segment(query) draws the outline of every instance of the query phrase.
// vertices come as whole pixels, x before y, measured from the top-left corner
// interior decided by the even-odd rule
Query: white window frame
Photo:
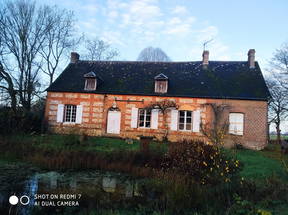
[[[140,128],[151,128],[152,112],[150,109],[150,121],[149,119],[150,123],[150,126],[148,127],[146,125],[147,120],[148,122],[147,117],[148,117],[147,114],[148,116],[147,111],[149,110],[143,109],[138,109],[139,113],[138,111],[138,127]],[[141,120],[141,116],[140,118],[141,112],[142,111],[144,111],[144,117],[143,126],[140,126]]]
[[[64,107],[63,122],[66,123],[76,123],[77,113],[77,105],[69,104],[65,104]],[[67,115],[68,108],[70,108],[72,109],[68,111],[70,111],[68,118]],[[74,114],[74,118],[73,116]]]
[[[229,134],[237,135],[242,136],[244,135],[244,113],[231,112],[230,114],[229,112]],[[239,128],[240,126],[240,130]],[[238,118],[240,119],[237,119]]]
[[[178,116],[178,130],[181,131],[189,131],[189,132],[193,130],[193,111],[186,110],[179,110],[178,113],[179,111]],[[191,112],[191,124],[190,122],[191,126],[191,129],[187,130],[186,127],[187,129],[187,112]],[[180,124],[183,124],[183,123],[180,122],[180,113],[181,111],[184,112],[184,125],[184,129],[180,129]]]

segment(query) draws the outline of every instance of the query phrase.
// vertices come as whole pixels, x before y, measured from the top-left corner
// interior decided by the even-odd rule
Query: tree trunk
[[[277,139],[276,139],[278,144],[281,144],[281,136],[280,123],[276,123],[276,127]]]

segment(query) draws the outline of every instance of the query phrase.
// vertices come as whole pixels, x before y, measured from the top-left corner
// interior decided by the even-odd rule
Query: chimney
[[[209,51],[205,50],[204,49],[202,56],[202,65],[203,65],[207,66],[209,63]]]
[[[255,68],[255,49],[250,49],[248,52],[248,60],[249,68],[251,69]]]
[[[71,52],[71,58],[70,63],[77,63],[79,61],[80,55],[76,52]]]

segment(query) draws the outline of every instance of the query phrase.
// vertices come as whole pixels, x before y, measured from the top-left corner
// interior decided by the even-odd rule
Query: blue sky
[[[187,61],[200,60],[203,49],[202,45],[204,41],[213,38],[213,40],[208,46],[211,60],[247,60],[247,51],[251,48],[256,48],[256,58],[260,63],[262,68],[265,68],[275,49],[280,47],[282,43],[288,40],[288,30],[287,26],[288,16],[288,4],[287,0],[279,0],[275,1],[263,0],[241,0],[243,1],[213,0],[200,1],[192,0],[126,0],[122,1],[118,0],[42,0],[38,2],[54,5],[74,11],[77,19],[77,27],[80,32],[84,32],[88,38],[98,37],[110,43],[121,52],[120,60],[135,60],[142,49],[148,46],[161,47],[173,61]]]

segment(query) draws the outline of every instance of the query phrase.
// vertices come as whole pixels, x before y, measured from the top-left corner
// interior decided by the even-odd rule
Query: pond
[[[10,164],[0,168],[0,214],[57,214],[80,214],[80,212],[84,214],[89,214],[89,211],[95,211],[105,209],[116,209],[120,207],[128,208],[141,202],[145,200],[140,193],[139,189],[141,182],[145,179],[136,179],[128,175],[118,173],[104,172],[94,170],[86,171],[67,171],[63,172],[49,171],[45,171],[23,165]],[[14,196],[14,203],[12,198],[8,198]],[[18,204],[15,199],[18,199]]]

